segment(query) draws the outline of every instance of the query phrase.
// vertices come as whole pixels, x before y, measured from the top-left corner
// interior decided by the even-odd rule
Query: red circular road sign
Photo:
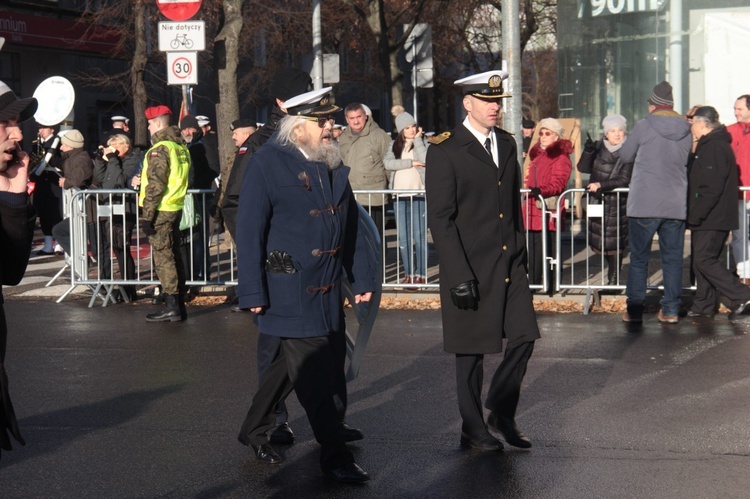
[[[184,21],[190,19],[197,13],[200,8],[202,0],[155,0],[160,11],[164,16],[173,21]]]
[[[179,57],[173,61],[171,69],[172,74],[179,79],[186,79],[192,77],[193,67],[189,59],[183,57]]]

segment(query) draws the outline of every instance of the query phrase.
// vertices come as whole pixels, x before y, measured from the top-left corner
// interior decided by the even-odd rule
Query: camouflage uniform
[[[149,237],[157,275],[165,293],[176,296],[184,289],[186,278],[183,264],[179,248],[180,244],[180,234],[179,227],[182,211],[161,211],[157,210],[167,186],[170,170],[170,157],[168,149],[162,146],[155,146],[147,151],[148,165],[147,174],[148,180],[140,218],[154,222],[155,234]],[[177,127],[171,126],[154,134],[151,141],[155,144],[160,141],[168,140],[185,146]]]

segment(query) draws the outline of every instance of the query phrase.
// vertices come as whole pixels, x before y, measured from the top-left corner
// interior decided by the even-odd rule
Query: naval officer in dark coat
[[[502,81],[509,75],[503,71],[490,71],[456,81],[464,93],[463,104],[468,115],[460,126],[435,138],[426,158],[426,190],[429,226],[439,254],[440,272],[440,289],[445,351],[457,355],[457,394],[462,423],[461,446],[490,451],[502,450],[503,444],[488,431],[488,427],[500,433],[510,445],[523,448],[531,447],[531,441],[516,428],[515,416],[522,380],[536,339],[540,337],[527,277],[525,241],[521,216],[520,188],[521,184],[516,144],[510,134],[494,126],[500,107],[500,99],[510,96],[503,91]],[[503,338],[507,339],[504,358],[493,376],[485,406],[490,412],[485,423],[481,399],[484,354],[502,352]]]
[[[335,358],[334,342],[344,334],[341,277],[346,272],[357,302],[369,301],[375,286],[373,266],[363,253],[357,252],[358,210],[348,178],[349,168],[343,165],[337,146],[330,141],[336,106],[329,103],[328,94],[330,87],[297,95],[286,102],[287,115],[280,120],[277,132],[250,157],[243,180],[237,220],[237,236],[239,277],[237,294],[240,306],[257,314],[259,335],[277,338],[280,345],[263,378],[239,434],[239,441],[251,447],[259,460],[274,464],[282,461],[271,446],[267,435],[276,425],[276,409],[293,388],[306,413],[316,439],[321,444],[320,461],[323,473],[338,481],[360,483],[370,478],[355,462],[345,443],[352,432],[343,424],[335,404],[336,380],[341,379],[343,367]]]

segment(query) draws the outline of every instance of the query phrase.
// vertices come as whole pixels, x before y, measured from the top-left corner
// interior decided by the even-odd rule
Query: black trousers
[[[353,456],[341,438],[339,430],[340,422],[333,397],[334,367],[332,350],[329,344],[329,336],[309,338],[280,338],[280,346],[278,354],[268,368],[256,394],[237,438],[245,445],[259,445],[269,442],[266,433],[276,426],[275,410],[293,389],[305,411],[316,439],[321,446],[320,465],[325,472],[353,462]]]
[[[729,231],[691,230],[691,241],[692,267],[697,283],[697,288],[692,307],[693,311],[705,314],[714,314],[719,304],[719,294],[724,295],[735,306],[750,300],[750,288],[742,283],[737,276],[730,272],[723,260],[722,256]]]
[[[527,364],[534,347],[534,342],[527,342],[513,348],[506,348],[504,356],[502,361],[493,375],[486,401],[484,406],[498,416],[514,418],[519,400],[521,384],[527,368]],[[483,412],[481,393],[483,382],[483,354],[468,355],[462,354],[456,354],[457,395],[460,413],[463,421],[462,432],[471,437],[480,437],[487,433]]]
[[[346,356],[345,317],[341,311],[339,331],[333,332],[328,336],[334,364],[334,385],[333,390],[335,404],[340,423],[344,421],[347,405],[347,391],[344,370]],[[271,364],[278,354],[281,344],[281,337],[259,333],[257,354],[258,378],[259,385],[262,383]],[[276,424],[278,425],[288,421],[288,412],[283,399],[276,408]]]

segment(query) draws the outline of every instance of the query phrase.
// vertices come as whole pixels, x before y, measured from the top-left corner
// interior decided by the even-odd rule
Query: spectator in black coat
[[[722,257],[729,232],[739,227],[737,207],[738,173],[736,160],[731,145],[731,135],[719,121],[719,115],[713,107],[705,106],[695,111],[691,128],[694,139],[698,139],[695,151],[690,157],[688,191],[688,211],[687,224],[691,231],[692,267],[696,277],[697,287],[692,306],[688,312],[688,317],[713,317],[718,306],[719,294],[731,300],[733,309],[729,319],[750,318],[750,288],[742,283],[737,276],[729,271]]]
[[[604,193],[615,189],[629,186],[633,167],[632,163],[624,163],[619,160],[619,151],[626,139],[626,119],[620,115],[608,115],[602,122],[604,136],[602,140],[594,142],[589,138],[585,144],[583,152],[576,168],[582,173],[590,173],[588,188],[588,205],[603,204],[603,217],[589,217],[589,245],[594,252],[605,255],[608,264],[607,285],[618,285],[620,281],[620,272],[622,264],[623,253],[628,244],[628,220],[626,215],[627,195],[623,193]]]

